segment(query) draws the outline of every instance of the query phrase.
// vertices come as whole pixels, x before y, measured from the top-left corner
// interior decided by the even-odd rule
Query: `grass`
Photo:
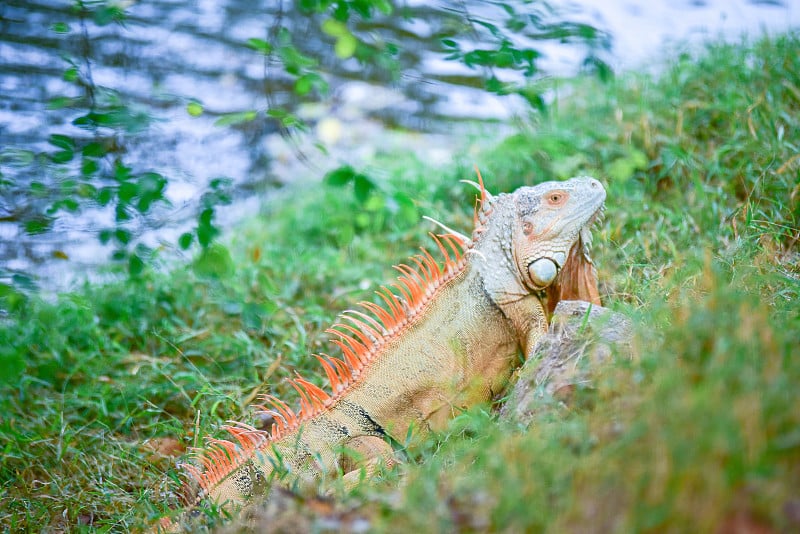
[[[742,527],[788,532],[800,528],[800,251],[800,41],[795,34],[745,44],[711,44],[702,54],[678,56],[658,79],[630,74],[604,85],[584,80],[569,83],[570,95],[557,101],[547,116],[520,121],[518,132],[478,156],[466,155],[447,168],[433,169],[410,154],[382,154],[366,171],[377,186],[365,199],[346,187],[314,186],[285,191],[225,244],[194,260],[190,268],[145,272],[141,278],[59,295],[55,301],[6,295],[4,307],[10,312],[0,323],[0,491],[0,528],[5,531],[129,530],[143,527],[177,503],[175,459],[229,418],[244,418],[255,393],[266,390],[294,399],[283,379],[298,370],[317,370],[308,353],[318,350],[335,315],[393,276],[390,266],[415,251],[429,228],[417,221],[422,212],[463,230],[469,229],[473,193],[459,183],[477,162],[492,191],[509,191],[520,185],[587,172],[604,180],[609,191],[606,221],[594,241],[605,304],[636,319],[638,359],[617,361],[594,372],[592,386],[578,390],[572,403],[547,403],[528,430],[501,423],[483,406],[454,420],[450,430],[410,455],[406,464],[351,497],[376,531],[724,531]]]

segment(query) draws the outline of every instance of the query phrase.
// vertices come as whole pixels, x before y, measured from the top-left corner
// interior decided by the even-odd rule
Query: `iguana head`
[[[578,177],[562,182],[547,182],[531,187],[523,187],[512,193],[515,212],[511,228],[511,254],[522,281],[529,290],[536,291],[547,289],[549,294],[557,287],[558,299],[573,298],[599,302],[593,265],[588,254],[591,241],[590,225],[600,216],[606,196],[605,189],[599,181],[590,177]]]

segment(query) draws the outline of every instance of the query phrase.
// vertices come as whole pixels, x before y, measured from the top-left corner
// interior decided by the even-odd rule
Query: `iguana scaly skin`
[[[396,283],[377,292],[385,305],[363,302],[360,309],[343,312],[340,322],[328,330],[342,358],[317,355],[331,385],[330,394],[300,376],[290,381],[302,399],[297,413],[275,397],[265,396],[259,409],[273,416],[275,423],[269,433],[238,422],[225,427],[234,440],[212,440],[199,457],[199,465],[186,465],[201,490],[191,505],[207,498],[220,505],[244,503],[252,494],[262,492],[277,469],[292,480],[313,479],[340,472],[360,475],[360,468],[342,456],[342,450],[354,450],[368,468],[383,459],[390,461],[392,450],[387,438],[402,442],[410,435],[417,439],[470,406],[490,399],[504,388],[521,350],[527,358],[538,338],[547,331],[548,313],[560,299],[588,300],[599,304],[595,271],[588,254],[591,238],[590,227],[601,213],[606,194],[600,182],[587,176],[560,182],[548,182],[492,197],[480,183],[481,201],[476,211],[475,228],[470,240],[454,232],[433,237],[445,262],[439,263],[426,251],[397,268],[401,274]]]

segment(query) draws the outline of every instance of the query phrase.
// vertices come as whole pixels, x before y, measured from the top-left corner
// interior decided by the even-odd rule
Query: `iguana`
[[[437,261],[427,250],[396,267],[400,275],[395,283],[376,292],[383,304],[360,302],[360,309],[344,311],[339,322],[327,331],[342,357],[315,355],[330,382],[330,393],[299,376],[289,381],[301,398],[298,412],[277,398],[265,395],[259,408],[275,420],[269,433],[240,422],[224,427],[234,440],[211,439],[194,464],[185,466],[200,490],[187,504],[196,507],[204,498],[224,506],[243,504],[253,493],[264,492],[276,470],[294,480],[315,479],[342,471],[348,479],[392,457],[391,439],[402,442],[409,436],[420,438],[469,406],[488,400],[503,390],[521,351],[527,357],[547,329],[549,313],[561,299],[587,300],[600,305],[594,266],[589,256],[591,224],[602,214],[606,192],[598,180],[583,176],[560,182],[548,182],[495,196],[488,194],[478,173],[480,196],[475,212],[475,226],[471,239],[445,227],[446,233],[432,236],[444,262]],[[356,466],[341,451],[348,450],[365,459]],[[161,525],[169,529],[176,524],[166,521]]]

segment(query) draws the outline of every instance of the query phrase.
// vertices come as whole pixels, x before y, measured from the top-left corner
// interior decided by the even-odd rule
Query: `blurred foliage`
[[[4,147],[0,151],[0,204],[4,221],[16,223],[28,236],[50,232],[65,214],[85,216],[91,220],[106,220],[105,214],[112,213],[110,223],[94,224],[100,244],[110,246],[113,260],[126,264],[130,276],[139,276],[156,254],[139,239],[149,218],[172,209],[165,195],[172,178],[130,157],[127,148],[149,135],[156,118],[142,105],[127,100],[122,91],[96,82],[92,69],[95,58],[103,53],[95,38],[104,26],[117,25],[124,29],[129,20],[129,4],[108,0],[73,0],[64,20],[53,23],[48,31],[64,45],[62,78],[72,86],[69,93],[53,97],[47,104],[49,111],[69,110],[71,123],[53,133],[47,132],[47,149]],[[540,75],[538,43],[549,41],[578,44],[587,48],[587,65],[601,65],[597,55],[609,46],[608,36],[587,25],[563,21],[544,1],[489,2],[479,6],[479,15],[468,11],[466,3],[455,10],[443,8],[455,22],[445,26],[433,40],[434,52],[482,73],[487,91],[499,94],[520,94],[538,109],[545,109],[538,84],[531,81]],[[403,75],[396,55],[413,44],[394,41],[377,30],[361,30],[361,22],[403,17],[413,23],[413,16],[399,3],[388,0],[301,0],[282,4],[279,10],[298,10],[308,17],[319,39],[331,45],[337,62],[355,61],[358,69],[385,70],[387,81]],[[329,85],[323,58],[306,51],[282,20],[282,11],[278,12],[260,37],[251,37],[243,43],[254,53],[260,54],[272,70],[289,79],[295,102],[317,100],[328,94]],[[196,209],[196,226],[178,237],[178,247],[188,250],[195,242],[205,251],[220,232],[215,218],[216,207],[230,202],[232,185],[228,177],[213,178]],[[417,214],[409,197],[401,193],[377,194],[379,188],[363,174],[352,175],[357,200],[372,215],[385,209],[408,220]],[[221,127],[239,127],[256,120],[272,121],[285,131],[304,130],[305,124],[289,107],[275,106],[269,94],[267,109],[248,109],[222,114],[214,123]],[[0,269],[0,282],[6,292],[25,292],[36,285],[29,273]],[[200,95],[192,95],[186,103],[186,112],[195,118],[206,112]],[[54,258],[68,259],[66,252],[56,249]],[[364,229],[369,224],[362,218],[356,227]],[[104,66],[124,71],[125,64]],[[68,41],[78,48],[67,54]]]

